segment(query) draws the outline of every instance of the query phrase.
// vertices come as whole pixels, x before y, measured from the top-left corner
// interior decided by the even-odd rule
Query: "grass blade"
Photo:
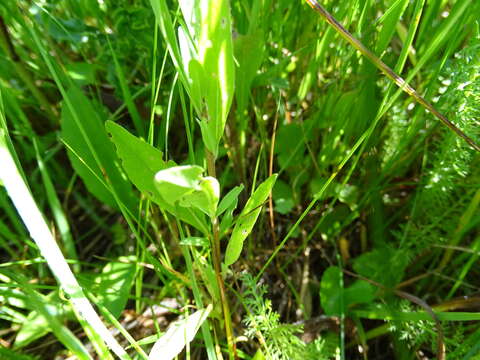
[[[479,145],[436,109],[402,78],[398,75],[387,65],[355,38],[329,13],[315,0],[306,0],[310,6],[320,14],[339,34],[367,58],[389,78],[395,82],[399,88],[415,99],[420,104],[429,111],[445,125],[453,131],[473,148],[480,153],[480,145]]]
[[[40,211],[16,165],[11,154],[11,149],[7,146],[8,136],[3,109],[3,104],[0,104],[0,119],[2,123],[0,130],[0,162],[2,166],[0,177],[11,199],[35,242],[63,290],[69,297],[72,304],[78,315],[82,317],[90,329],[86,332],[91,335],[91,339],[104,354],[109,354],[108,346],[122,359],[131,359],[115,339],[103,323],[91,304],[86,297],[61,252]]]

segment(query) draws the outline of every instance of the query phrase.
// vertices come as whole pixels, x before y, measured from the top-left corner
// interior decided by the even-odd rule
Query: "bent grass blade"
[[[321,5],[315,0],[306,0],[310,7],[311,7],[321,15],[325,20],[330,25],[347,41],[363,55],[366,57],[380,70],[390,79],[396,83],[399,88],[412,97],[420,104],[429,111],[436,117],[446,126],[453,131],[474,149],[480,152],[480,146],[471,138],[460,129],[445,116],[437,110],[436,110],[434,106],[424,98],[401,77],[372,52],[367,48],[347,30]]]

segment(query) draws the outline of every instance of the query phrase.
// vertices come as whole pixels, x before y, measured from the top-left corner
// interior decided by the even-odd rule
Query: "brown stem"
[[[222,276],[221,267],[220,233],[218,220],[216,217],[212,219],[212,224],[213,236],[211,237],[212,251],[212,256],[217,284],[219,288],[220,296],[225,324],[225,328],[229,351],[229,358],[237,360],[238,358],[236,349],[236,345],[234,340],[232,327],[231,316],[228,300],[225,289],[224,281]],[[215,156],[207,149],[205,149],[207,161],[207,170],[209,176],[216,177],[215,164]]]

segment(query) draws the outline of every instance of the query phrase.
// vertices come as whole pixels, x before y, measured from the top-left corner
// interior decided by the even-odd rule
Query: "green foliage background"
[[[480,155],[406,95],[302,1],[239,0],[207,2],[140,0],[22,1],[5,0],[0,3],[0,88],[7,130],[32,193],[83,287],[103,308],[105,322],[123,321],[130,311],[138,315],[169,298],[177,304],[166,324],[151,324],[148,331],[132,334],[136,341],[163,332],[176,315],[214,303],[210,319],[190,347],[190,358],[234,357],[224,327],[226,320],[220,277],[224,280],[239,357],[246,359],[379,359],[383,357],[400,359],[435,358],[441,332],[448,359],[476,359],[480,353],[478,324],[480,303],[477,263],[480,246]],[[480,143],[480,2],[473,0],[327,0],[320,3],[355,36],[476,142]],[[49,358],[53,353],[64,359],[70,352],[52,332],[52,323],[42,315],[45,311],[74,333],[81,328],[2,186],[0,190],[0,323],[2,328],[0,358]],[[438,327],[413,295],[438,314],[442,327]],[[217,12],[223,28],[212,27]],[[128,348],[132,358],[142,358],[142,353]],[[217,251],[223,264],[214,263]],[[22,283],[36,284],[27,290]]]

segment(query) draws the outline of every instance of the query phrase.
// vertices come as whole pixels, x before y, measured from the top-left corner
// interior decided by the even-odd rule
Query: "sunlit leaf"
[[[243,184],[235,187],[226,194],[221,201],[218,207],[216,216],[219,216],[223,214],[226,210],[230,209],[233,205],[237,203],[239,194],[240,194],[244,187]]]
[[[165,201],[172,206],[194,207],[200,210],[212,218],[215,216],[220,193],[218,181],[212,177],[202,177],[203,168],[193,165],[188,165],[184,166],[178,166],[159,171],[155,176],[155,184],[158,191]]]
[[[202,214],[198,211],[194,209],[185,209],[181,207],[175,207],[161,196],[154,182],[155,174],[162,170],[176,166],[173,161],[165,162],[163,159],[163,153],[159,150],[150,145],[143,140],[131,134],[122,127],[110,121],[107,120],[106,127],[111,136],[111,140],[115,144],[119,158],[122,160],[123,167],[127,175],[132,182],[140,191],[148,196],[163,209],[173,215],[177,216],[182,220],[194,226],[201,231],[205,230],[205,226],[202,220]]]
[[[136,264],[134,255],[127,257],[120,257],[117,261],[113,261],[106,264],[95,280],[98,285],[95,289],[95,293],[98,297],[103,306],[104,306],[109,310],[112,315],[118,318],[126,306],[135,275]]]
[[[170,360],[174,358],[182,351],[186,344],[191,342],[202,324],[207,318],[213,306],[209,305],[206,309],[199,310],[186,318],[172,323],[166,332],[154,345],[149,355],[149,360]]]
[[[263,203],[265,202],[276,180],[278,174],[273,174],[258,187],[249,199],[237,220],[227,247],[224,262],[228,266],[237,261],[240,256],[243,247],[243,243],[252,230],[261,211]]]

